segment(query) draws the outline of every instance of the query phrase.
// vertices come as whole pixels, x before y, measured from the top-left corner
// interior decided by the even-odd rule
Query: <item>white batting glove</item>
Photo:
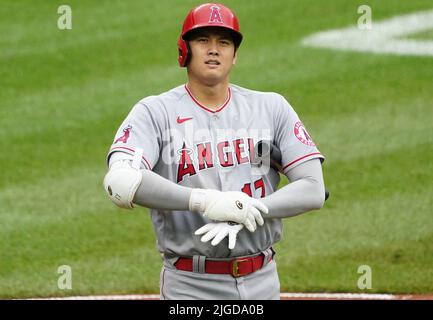
[[[243,224],[250,232],[254,232],[257,228],[257,224],[263,225],[264,221],[261,213],[268,214],[268,208],[260,201],[250,197],[244,193],[235,191],[222,192],[217,190],[205,189],[193,189],[190,198],[189,205],[189,209],[194,212],[198,212],[210,219],[220,221],[230,221]]]
[[[207,242],[212,240],[211,245],[214,246],[218,245],[224,238],[228,236],[229,241],[228,246],[229,249],[234,249],[236,243],[237,237],[238,232],[243,229],[244,225],[243,224],[239,224],[228,222],[220,222],[218,223],[209,223],[205,225],[199,229],[195,231],[195,235],[200,235],[205,234],[201,238],[201,242]]]

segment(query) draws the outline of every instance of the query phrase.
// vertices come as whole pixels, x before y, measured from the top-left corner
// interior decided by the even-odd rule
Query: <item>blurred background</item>
[[[177,66],[177,42],[185,15],[201,1],[138,0],[130,1],[20,1],[4,0],[0,13],[0,298],[14,298],[104,294],[158,293],[161,261],[147,208],[123,212],[111,203],[103,190],[102,181],[106,172],[105,157],[118,127],[133,105],[144,96],[159,94],[187,81],[185,71]],[[323,167],[326,185],[332,195],[322,210],[285,220],[284,238],[275,246],[282,292],[335,292],[432,293],[433,288],[433,57],[353,52],[303,46],[302,39],[316,32],[356,25],[360,15],[357,10],[360,5],[370,5],[374,22],[406,14],[433,9],[431,0],[356,1],[352,0],[269,0],[235,0],[222,2],[236,11],[244,38],[230,82],[255,90],[277,92],[285,96],[300,116],[326,160]],[[372,289],[358,289],[358,267],[367,264],[372,271]],[[66,3],[72,10],[72,30],[60,30],[58,7]],[[61,290],[58,286],[60,265],[70,266],[72,271],[72,290]],[[433,41],[433,30],[411,36],[423,41]]]

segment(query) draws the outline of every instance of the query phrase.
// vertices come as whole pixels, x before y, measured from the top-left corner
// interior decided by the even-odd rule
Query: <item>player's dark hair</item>
[[[186,33],[183,37],[183,39],[187,42],[187,46],[188,42],[201,35],[204,29],[214,28],[216,27],[204,27],[200,28],[194,29]],[[230,35],[231,39],[234,44],[235,48],[235,53],[239,47],[242,40],[241,36],[237,33],[229,29],[224,28],[220,28],[229,32],[227,33]],[[188,46],[188,51],[190,49]]]

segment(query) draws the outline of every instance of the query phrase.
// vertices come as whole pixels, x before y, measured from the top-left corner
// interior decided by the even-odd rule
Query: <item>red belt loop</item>
[[[214,274],[229,274],[235,277],[245,276],[254,272],[262,268],[264,263],[265,254],[260,254],[253,257],[243,257],[235,258],[231,260],[224,261],[208,260],[208,258],[205,262],[205,273]],[[193,259],[181,257],[177,261],[174,265],[179,270],[193,272]]]

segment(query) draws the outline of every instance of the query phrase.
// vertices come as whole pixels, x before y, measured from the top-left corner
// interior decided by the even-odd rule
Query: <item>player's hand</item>
[[[211,245],[214,246],[218,245],[224,238],[228,236],[228,249],[234,249],[236,243],[237,237],[238,232],[244,228],[244,225],[230,222],[219,222],[217,223],[209,223],[195,231],[195,235],[203,235],[200,240],[203,242],[207,242],[211,240]]]
[[[193,189],[190,199],[189,206],[190,210],[196,212],[203,214],[203,216],[213,220],[222,221],[230,221],[243,224],[250,232],[255,232],[258,223],[261,227],[264,223],[261,213],[268,214],[268,209],[260,200],[252,198],[242,192],[233,191],[223,192],[217,190],[205,189]]]

